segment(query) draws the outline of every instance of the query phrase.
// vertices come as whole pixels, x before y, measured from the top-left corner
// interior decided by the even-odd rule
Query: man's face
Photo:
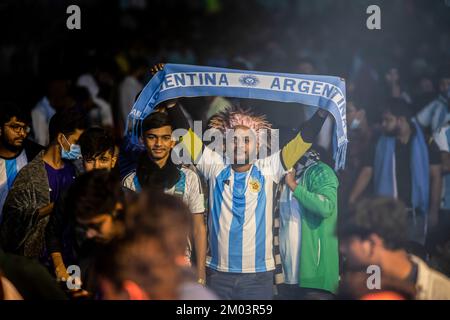
[[[115,163],[115,158],[112,151],[111,150],[107,150],[107,151],[95,157],[91,158],[83,158],[83,162],[85,170],[88,172],[98,169],[105,169],[110,170],[114,167]]]
[[[81,135],[84,131],[83,129],[76,129],[72,134],[65,136],[61,133],[58,138],[58,141],[61,146],[67,151],[70,151],[70,145],[75,144],[77,144],[79,139]]]
[[[346,257],[346,262],[349,269],[354,270],[359,270],[368,266],[375,263],[372,256],[371,252],[372,250],[370,241],[361,239],[357,237],[351,237],[351,238],[340,241],[340,250],[342,254]]]
[[[238,126],[234,128],[234,132],[232,149],[234,153],[233,157],[234,161],[233,164],[248,164],[256,158],[256,149],[257,145],[256,140],[257,139],[256,134],[252,130],[247,127],[243,126]],[[231,143],[228,140],[227,143]]]
[[[396,117],[389,112],[384,112],[382,118],[382,126],[383,132],[387,135],[391,136],[395,136],[397,134],[398,130],[398,121],[397,117]]]
[[[116,225],[115,220],[111,214],[106,213],[100,214],[91,219],[84,220],[77,218],[77,222],[84,231],[86,238],[91,239],[99,243],[106,243],[112,240],[117,233]]]
[[[30,131],[30,127],[26,123],[19,121],[16,117],[12,117],[9,122],[5,123],[1,131],[1,140],[3,145],[11,149],[18,149],[22,148],[24,141],[28,135]]]
[[[144,134],[144,143],[149,154],[152,159],[156,160],[167,159],[170,155],[170,153],[176,142],[172,138],[172,130],[171,126],[164,126],[164,127],[153,129],[147,130]]]

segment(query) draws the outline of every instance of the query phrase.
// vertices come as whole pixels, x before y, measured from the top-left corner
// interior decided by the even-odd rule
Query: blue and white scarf
[[[427,145],[422,130],[414,119],[412,122],[415,128],[415,134],[411,137],[412,141],[411,150],[411,172],[412,180],[411,199],[413,209],[419,208],[424,215],[428,212],[429,200],[429,157]],[[395,165],[399,166],[403,164],[395,164],[395,154],[396,138],[382,135],[379,139],[376,147],[374,167],[374,190],[377,195],[397,198],[397,192],[395,170]]]
[[[144,88],[135,103],[128,117],[126,134],[130,134],[132,143],[138,144],[138,138],[140,134],[142,120],[149,115],[159,103],[172,99],[182,97],[215,96],[256,99],[296,103],[326,110],[331,113],[335,121],[335,127],[333,148],[336,170],[344,168],[347,142],[345,81],[341,78],[330,76],[306,75],[249,71],[189,65],[166,64],[163,69],[154,75]]]

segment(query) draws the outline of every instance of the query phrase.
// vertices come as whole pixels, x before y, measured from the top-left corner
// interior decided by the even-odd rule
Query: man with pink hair
[[[327,115],[326,111],[319,111],[302,126],[299,134],[280,150],[271,150],[271,155],[264,157],[264,148],[270,149],[270,134],[264,135],[264,132],[270,131],[271,125],[264,117],[255,115],[251,112],[235,108],[229,108],[210,118],[209,128],[218,130],[224,139],[225,149],[221,154],[221,140],[217,140],[204,148],[197,163],[197,168],[209,184],[209,252],[207,258],[207,284],[221,299],[273,299],[273,280],[275,265],[273,235],[273,185],[278,183],[284,175],[303,155],[311,146],[313,139],[320,130]],[[189,138],[183,140],[185,145],[195,146]],[[192,155],[196,153],[190,149]]]

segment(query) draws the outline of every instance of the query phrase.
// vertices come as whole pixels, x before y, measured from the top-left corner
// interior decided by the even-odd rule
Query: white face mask
[[[350,125],[350,129],[353,130],[358,129],[360,127],[361,121],[359,119],[355,118],[354,118],[351,123]]]

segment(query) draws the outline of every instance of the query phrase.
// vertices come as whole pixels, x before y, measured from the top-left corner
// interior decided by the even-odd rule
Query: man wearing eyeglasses
[[[2,103],[0,106],[0,221],[2,220],[3,206],[7,195],[19,171],[41,151],[43,147],[33,142],[27,138],[30,132],[31,117],[30,114],[24,111],[19,107],[11,103]]]

